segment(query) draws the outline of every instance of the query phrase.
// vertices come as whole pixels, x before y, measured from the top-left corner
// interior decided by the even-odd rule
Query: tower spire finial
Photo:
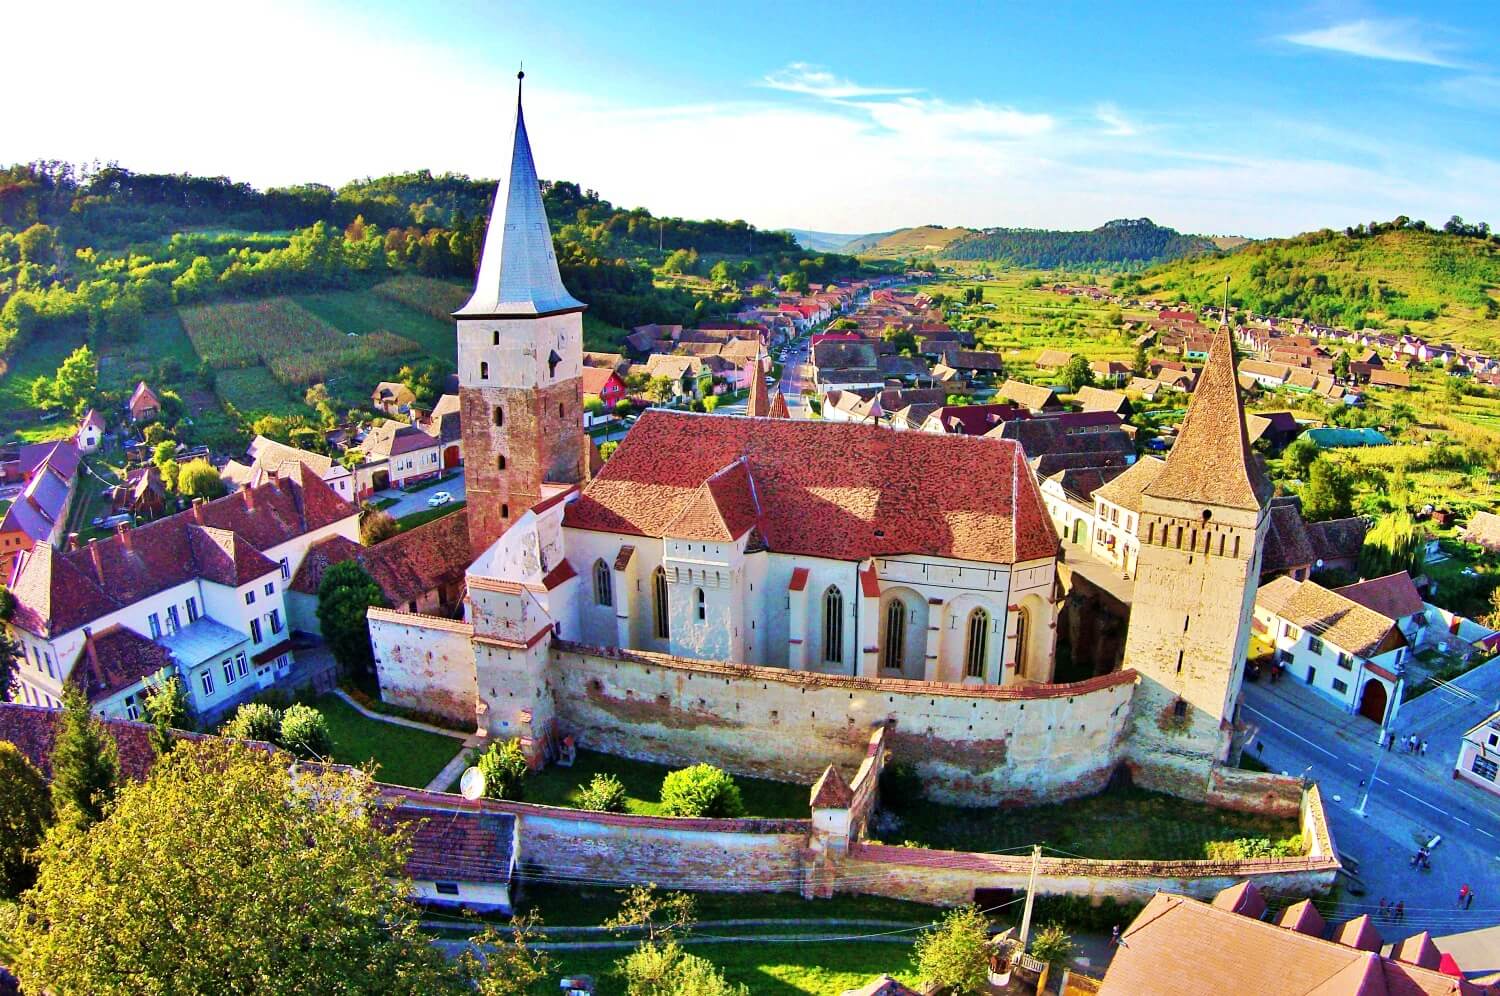
[[[525,75],[524,70],[524,63],[521,63],[518,69],[517,78],[518,82],[517,95],[517,99],[518,109],[521,105],[523,83]]]

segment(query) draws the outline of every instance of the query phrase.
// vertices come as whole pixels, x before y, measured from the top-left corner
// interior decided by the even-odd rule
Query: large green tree
[[[1406,511],[1398,511],[1380,518],[1367,533],[1359,557],[1360,573],[1366,578],[1380,577],[1405,570],[1414,575],[1421,573],[1425,551],[1425,533]]]
[[[185,497],[213,499],[223,496],[226,491],[226,487],[216,468],[205,459],[195,459],[180,465],[177,475],[177,491]]]
[[[0,899],[12,899],[31,886],[36,875],[32,852],[40,843],[52,817],[52,808],[45,780],[33,764],[9,741],[0,741]]]
[[[1063,383],[1071,390],[1076,392],[1079,388],[1093,383],[1093,374],[1087,358],[1081,355],[1075,355],[1069,359],[1060,372]]]
[[[1341,465],[1325,455],[1315,459],[1310,466],[1307,483],[1302,490],[1304,516],[1311,522],[1350,516],[1352,508],[1353,481]]]
[[[374,786],[359,773],[300,771],[294,780],[284,758],[234,742],[211,739],[183,744],[156,764],[147,781],[124,786],[108,817],[86,833],[60,833],[46,843],[36,886],[24,895],[15,935],[16,967],[26,991],[68,993],[423,993],[454,994],[467,991],[461,969],[447,962],[418,929],[418,910],[405,899],[403,835],[382,830]]]
[[[360,564],[352,559],[331,565],[325,572],[319,587],[317,613],[323,635],[340,666],[351,672],[368,673],[373,669],[373,656],[365,610],[371,607],[385,607],[387,603],[381,590]]]
[[[69,683],[64,690],[63,709],[59,719],[50,761],[52,769],[51,797],[58,823],[77,830],[85,830],[102,819],[116,793],[120,775],[116,744],[112,736],[101,721],[90,712],[89,705],[81,690]]]
[[[98,362],[93,352],[86,344],[76,349],[62,361],[53,378],[38,377],[32,384],[32,402],[39,407],[64,410],[80,415],[95,402],[98,384]]]
[[[988,922],[976,906],[966,906],[949,912],[939,924],[919,935],[915,946],[914,957],[922,980],[957,994],[985,993],[988,980],[989,939]]]

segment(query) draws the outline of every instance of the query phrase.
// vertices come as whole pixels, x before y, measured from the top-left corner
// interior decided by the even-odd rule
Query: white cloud
[[[838,100],[856,99],[869,97],[905,95],[918,92],[912,89],[862,86],[835,75],[824,67],[802,62],[795,62],[763,76],[761,85],[771,89],[809,95],[825,99]]]
[[[1122,114],[1118,108],[1112,103],[1106,102],[1098,105],[1095,110],[1095,116],[1101,124],[1105,126],[1103,134],[1114,137],[1132,137],[1138,133],[1138,128]]]
[[[976,102],[957,104],[944,101],[905,97],[896,100],[867,102],[858,105],[878,126],[911,141],[944,142],[1001,139],[1021,139],[1042,135],[1053,130],[1056,121],[1046,113],[1027,113],[1006,107]]]
[[[1284,40],[1297,45],[1373,59],[1411,63],[1454,69],[1460,65],[1451,55],[1452,45],[1422,37],[1427,33],[1418,21],[1410,19],[1393,19],[1381,20],[1365,18],[1284,36]]]

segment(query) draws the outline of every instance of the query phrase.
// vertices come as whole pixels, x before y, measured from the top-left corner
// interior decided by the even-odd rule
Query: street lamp
[[[1381,761],[1386,752],[1384,748],[1386,733],[1383,724],[1377,742],[1381,749],[1378,750],[1376,763],[1359,804],[1354,810],[1355,814],[1363,818],[1367,817],[1367,805],[1370,793],[1376,780]]]

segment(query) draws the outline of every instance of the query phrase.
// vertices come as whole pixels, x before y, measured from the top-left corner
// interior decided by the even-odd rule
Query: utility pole
[[[1377,739],[1377,759],[1369,780],[1366,784],[1364,793],[1358,805],[1354,810],[1355,814],[1363,818],[1367,816],[1367,805],[1370,793],[1376,780],[1381,762],[1386,751],[1385,746],[1386,736],[1394,736],[1394,731],[1388,734],[1383,724]]]
[[[1036,880],[1039,870],[1039,865],[1041,857],[1041,845],[1033,845],[1032,863],[1021,925],[1019,933],[1019,940],[1022,952],[1026,949],[1032,916]]]
[[[664,219],[659,219],[659,251],[664,251]]]
[[[1230,326],[1229,309],[1229,297],[1230,275],[1226,274],[1225,279],[1223,317],[1223,321],[1226,326]]]

